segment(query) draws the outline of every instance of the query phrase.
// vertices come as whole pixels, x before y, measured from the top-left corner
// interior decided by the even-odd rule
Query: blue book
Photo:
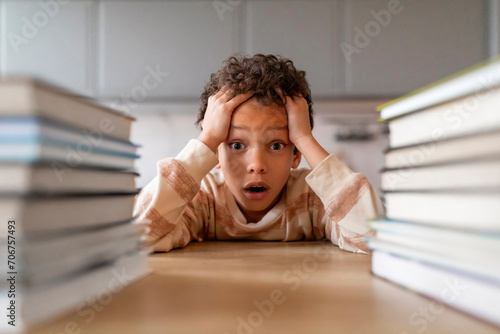
[[[132,169],[134,165],[134,160],[140,157],[136,154],[137,146],[130,142],[116,139],[105,135],[97,130],[80,129],[52,122],[39,118],[28,118],[15,117],[11,118],[0,118],[0,162],[47,162],[56,163],[62,168],[73,168],[81,166],[87,166],[120,169]]]

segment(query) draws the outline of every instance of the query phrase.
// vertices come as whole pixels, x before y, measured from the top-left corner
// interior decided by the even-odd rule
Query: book
[[[17,194],[17,195],[38,193],[44,195],[58,193],[116,193],[125,192],[130,193],[136,191],[135,178],[138,174],[130,171],[119,171],[111,169],[95,168],[81,166],[74,168],[65,167],[54,162],[38,163],[22,163],[4,162],[0,164],[0,194]]]
[[[136,195],[134,161],[139,157],[136,153],[137,146],[129,141],[130,129],[133,118],[100,105],[89,99],[36,80],[35,79],[0,79],[0,221],[0,260],[6,264],[6,270],[0,274],[0,307],[5,307],[6,321],[0,323],[0,332],[22,330],[69,309],[84,305],[104,294],[108,295],[148,272],[144,235],[146,227],[133,224],[133,208]]]
[[[500,85],[500,57],[496,57],[470,67],[452,75],[391,101],[378,107],[377,110],[381,112],[381,118],[387,120],[431,107],[446,101],[452,101],[467,95],[471,96],[492,87]]]
[[[368,246],[373,251],[372,273],[494,323],[500,326],[500,263],[496,256],[500,250],[500,129],[500,114],[497,109],[500,104],[500,57],[482,63],[399,98],[379,107],[382,120],[388,121],[389,133],[389,147],[385,152],[385,168],[381,170],[382,185],[386,207],[386,220],[371,223],[377,235],[367,238]],[[442,297],[451,293],[456,294],[450,298]],[[458,286],[464,286],[463,292],[458,290]],[[451,286],[451,281],[460,283]]]
[[[52,142],[67,143],[82,150],[86,150],[99,149],[130,154],[135,155],[138,146],[128,141],[121,140],[106,136],[101,131],[83,129],[45,120],[40,118],[12,117],[0,118],[0,143],[5,144],[23,142]]]
[[[26,238],[16,238],[16,263],[18,275],[17,282],[26,287],[33,287],[53,280],[71,276],[85,269],[90,268],[115,259],[122,255],[140,249],[144,242],[143,238],[144,228],[136,223],[128,222],[93,228],[82,229],[61,235],[49,236],[33,236]],[[0,273],[0,288],[6,284],[5,273]],[[7,256],[0,251],[0,260],[7,264],[7,258],[2,259],[1,255]],[[7,245],[5,238],[0,240],[0,245]]]
[[[408,222],[384,219],[382,220],[372,221],[370,225],[377,233],[377,237],[384,233],[388,233],[396,235],[410,236],[414,240],[421,240],[424,242],[438,242],[445,245],[459,245],[464,248],[470,247],[479,248],[490,253],[500,249],[500,233],[492,231],[486,230],[463,229],[457,228],[444,228],[437,226],[432,226]]]
[[[459,271],[442,269],[442,267],[411,259],[376,250],[372,256],[372,272],[376,275],[391,281],[434,299],[439,302],[474,315],[496,325],[500,325],[500,285]]]
[[[426,190],[452,190],[485,188],[500,189],[500,153],[498,156],[479,159],[465,160],[403,168],[384,169],[381,174],[383,191],[403,191]]]
[[[78,144],[41,139],[40,141],[34,140],[12,140],[6,143],[0,144],[0,162],[27,162],[31,163],[38,162],[44,162],[59,166],[60,169],[66,169],[81,166],[86,166],[102,168],[111,168],[121,170],[132,170],[134,166],[134,162],[139,156],[134,154],[115,151],[94,147],[86,147],[82,148]]]
[[[16,196],[0,195],[0,221],[5,222],[11,220],[15,221],[17,237],[39,234],[60,234],[86,227],[108,225],[132,219],[135,192],[131,193],[120,193],[98,194],[89,193],[81,194],[61,194],[45,196],[29,195]],[[8,228],[6,223],[1,223],[0,228],[0,237],[6,237]]]
[[[500,129],[500,113],[497,112],[497,108],[500,102],[500,87],[493,90],[485,92],[482,98],[475,96],[467,96],[462,99],[454,101],[448,101],[433,107],[408,114],[389,120],[388,125],[390,133],[390,147],[393,148],[433,141],[484,131]]]
[[[423,165],[439,164],[449,162],[458,162],[466,160],[478,159],[482,159],[500,155],[500,129],[492,131],[481,131],[473,134],[447,138],[446,140],[431,141],[423,143],[395,148],[390,148],[385,151],[385,168],[400,168],[417,167]]]
[[[135,118],[101,105],[87,97],[80,96],[63,89],[35,79],[27,78],[5,78],[0,81],[0,117],[35,117],[97,132],[107,136],[127,141],[130,137],[131,125]]]
[[[377,232],[374,240],[412,249],[414,251],[418,251],[448,258],[453,258],[459,260],[473,262],[484,266],[489,269],[496,268],[500,272],[500,265],[497,254],[500,253],[500,232],[477,231],[464,229],[441,228],[397,221],[378,221],[371,223],[371,227]]]
[[[500,231],[500,189],[492,189],[484,190],[476,189],[478,190],[458,191],[425,191],[403,192],[388,192],[384,193],[385,202],[387,207],[386,215],[388,219],[420,223],[430,225],[460,228],[475,230]]]
[[[72,309],[76,311],[91,307],[89,300],[94,300],[97,295],[105,294],[109,296],[113,293],[121,290],[127,285],[150,273],[147,264],[147,250],[136,251],[90,269],[85,270],[71,277],[52,281],[46,284],[39,285],[33,288],[17,288],[14,296],[9,297],[8,290],[0,290],[0,306],[8,314],[0,324],[0,333],[21,331],[55,316]],[[8,317],[12,303],[14,301],[14,321]]]
[[[385,241],[375,238],[371,238],[368,242],[368,246],[375,251],[387,252],[388,253],[418,261],[422,261],[442,268],[445,270],[459,271],[465,274],[472,275],[486,281],[492,282],[496,284],[500,284],[500,268],[497,266],[493,267],[474,261],[459,259],[427,251],[416,249],[395,243]]]

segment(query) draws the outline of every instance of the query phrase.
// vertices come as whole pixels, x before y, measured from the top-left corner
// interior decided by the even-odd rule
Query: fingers
[[[294,103],[298,103],[299,100],[304,99],[303,95],[299,93],[299,94],[291,96],[290,95],[286,95],[280,87],[276,87],[275,90],[281,98],[283,102],[285,105],[289,102]]]
[[[286,104],[286,100],[282,90],[280,89],[282,88],[276,87],[275,90],[277,92],[281,99],[284,104]]]
[[[285,96],[286,101],[285,106],[285,111],[287,114],[287,116],[291,116],[296,115],[302,111],[300,110],[308,110],[308,104],[306,100],[301,96],[303,95],[291,96],[287,96],[289,95]]]
[[[290,97],[293,102],[294,100],[294,102],[301,99],[304,99],[302,95],[300,94],[292,96],[288,96],[286,97]]]
[[[296,104],[307,104],[307,102],[304,97],[300,94],[293,96],[285,96],[286,101],[285,104],[285,108],[288,104],[288,106]]]
[[[230,89],[224,88],[221,89],[221,90],[223,93],[220,98],[222,103],[225,103],[231,100],[231,99],[234,94],[234,90]]]
[[[208,100],[216,101],[224,103],[230,100],[233,93],[232,90],[225,88],[227,87],[223,87],[208,98],[210,99]]]
[[[234,97],[231,101],[232,102],[237,103],[238,105],[251,98],[254,94],[254,92],[252,91],[246,93],[240,94]]]
[[[214,108],[219,109],[215,106],[219,106],[222,107],[221,111],[225,110],[231,113],[240,105],[244,102],[250,99],[255,93],[252,91],[234,96],[234,90],[229,88],[223,87],[213,95],[209,97],[209,102]]]
[[[213,95],[209,96],[209,103],[208,109],[213,110],[219,110],[219,112],[228,113],[232,114],[235,108],[236,108],[241,104],[251,98],[255,93],[252,91],[234,96],[234,90],[229,88],[223,87]]]
[[[254,92],[252,91],[246,93],[240,94],[234,97],[229,101],[227,103],[228,107],[233,110],[241,104],[246,101],[250,99],[254,94]]]
[[[212,95],[211,97],[212,97],[217,100],[218,99],[226,93],[226,90],[222,89],[220,90],[219,90]]]
[[[234,90],[231,89],[226,87],[222,87],[221,89],[217,91],[214,95],[212,95],[214,101],[218,101],[218,102],[223,104],[226,103],[232,99],[234,94]]]

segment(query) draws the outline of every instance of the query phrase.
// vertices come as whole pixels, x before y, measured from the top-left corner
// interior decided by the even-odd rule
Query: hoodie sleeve
[[[168,251],[174,248],[183,247],[205,230],[204,222],[200,214],[203,210],[194,207],[193,200],[200,190],[200,185],[202,180],[218,162],[216,155],[201,141],[192,139],[180,153],[174,158],[169,158],[158,161],[157,166],[157,175],[136,197],[134,216],[138,217],[139,223],[149,225],[149,233],[147,237],[148,244],[153,246],[153,251]]]
[[[378,195],[366,177],[362,174],[353,172],[334,155],[330,155],[326,158],[306,177],[306,181],[323,203],[325,210],[324,216],[319,218],[323,221],[312,223],[325,227],[325,236],[342,249],[354,252],[366,253],[370,252],[364,241],[364,237],[372,233],[369,227],[369,221],[383,217],[385,211],[382,203]]]

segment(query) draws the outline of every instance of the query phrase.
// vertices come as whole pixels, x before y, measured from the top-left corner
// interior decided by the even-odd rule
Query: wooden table
[[[449,308],[445,308],[436,313],[428,299],[370,274],[370,256],[346,252],[327,242],[203,242],[190,244],[184,249],[150,255],[150,263],[153,273],[116,293],[107,305],[95,305],[93,316],[73,311],[62,317],[30,331],[30,333],[58,334],[95,333],[221,333],[381,333],[386,334],[439,333],[500,333],[499,329]]]

